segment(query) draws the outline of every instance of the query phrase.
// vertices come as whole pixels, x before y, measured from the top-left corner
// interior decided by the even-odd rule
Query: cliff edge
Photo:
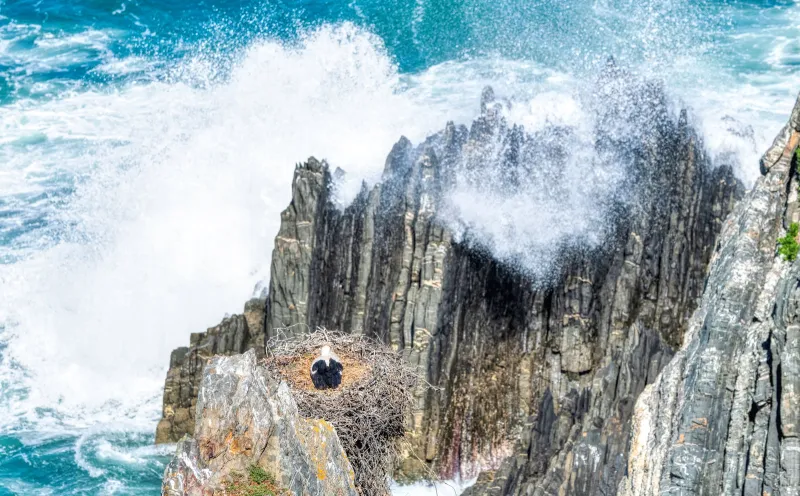
[[[636,404],[627,474],[619,487],[619,494],[627,496],[673,495],[775,495],[800,495],[800,268],[792,255],[781,254],[776,248],[781,235],[790,245],[796,235],[787,235],[792,225],[800,222],[796,149],[800,138],[800,98],[788,122],[762,160],[763,175],[726,222],[713,261],[701,303],[691,320],[683,345],[655,381],[644,390]]]
[[[526,180],[554,181],[561,186],[574,179],[562,174],[564,157],[573,156],[577,131],[556,126],[534,133],[507,122],[491,91],[484,92],[481,115],[469,128],[451,124],[416,147],[403,137],[388,155],[381,183],[364,189],[344,210],[334,202],[335,182],[326,164],[313,158],[295,168],[292,202],[283,213],[273,255],[270,288],[264,299],[249,303],[244,315],[231,317],[207,332],[193,335],[191,346],[173,352],[164,398],[164,417],[159,425],[159,441],[171,441],[198,428],[192,412],[200,363],[213,353],[236,354],[252,346],[261,355],[264,340],[287,326],[299,333],[318,325],[348,333],[362,333],[398,349],[432,387],[414,388],[414,413],[406,420],[410,447],[394,477],[408,479],[481,475],[471,494],[612,494],[629,472],[629,442],[635,401],[683,345],[690,318],[696,310],[723,222],[744,192],[729,167],[712,167],[684,112],[674,115],[660,85],[635,81],[612,67],[597,86],[611,101],[593,123],[592,138],[605,157],[620,164],[629,197],[611,205],[616,214],[603,233],[603,243],[588,250],[566,246],[560,251],[548,282],[492,255],[488,249],[444,221],[449,193],[461,181],[480,189],[483,171],[499,171],[502,187],[513,189]],[[542,159],[549,163],[546,172],[535,168]],[[620,129],[636,130],[621,136]]]
[[[353,471],[333,427],[326,420],[302,418],[286,384],[268,378],[263,367],[257,365],[254,350],[239,355],[213,358],[204,369],[198,398],[195,434],[180,441],[175,456],[166,468],[162,488],[162,496],[187,496],[275,494],[357,496]],[[259,488],[269,482],[270,488]],[[239,488],[255,488],[248,492]]]

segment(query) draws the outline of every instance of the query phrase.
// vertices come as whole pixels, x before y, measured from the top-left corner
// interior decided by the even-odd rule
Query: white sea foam
[[[64,36],[60,36],[52,33],[45,33],[35,40],[34,43],[38,47],[55,50],[81,48],[89,48],[101,51],[106,51],[108,43],[115,35],[123,35],[123,33],[112,30],[99,30],[90,28],[84,31]]]
[[[115,479],[108,479],[103,485],[100,494],[103,496],[116,494],[125,488],[122,482]]]
[[[731,165],[739,178],[749,187],[759,177],[758,160],[786,121],[799,89],[790,82],[777,77],[774,81],[757,83],[747,79],[737,84],[717,84],[691,90],[679,87],[674,93],[681,97],[681,101],[690,108],[691,123],[699,132],[715,165]]]
[[[438,481],[434,483],[419,483],[407,485],[392,484],[391,491],[393,496],[458,496],[469,487],[475,484],[476,479],[470,479],[468,480],[456,480]]]
[[[97,72],[116,76],[137,73],[141,73],[153,69],[153,63],[145,57],[131,56],[120,59],[110,56],[100,65],[93,70]]]
[[[63,33],[43,32],[40,25],[12,22],[0,27],[0,61],[11,69],[5,75],[11,76],[16,85],[25,86],[31,75],[42,73],[65,71],[76,65],[111,58],[112,54],[109,44],[125,35],[123,31],[108,29],[89,29],[75,33]]]
[[[154,457],[159,456],[172,455],[175,451],[175,445],[151,445],[141,446],[133,448],[121,447],[106,439],[102,438],[97,442],[96,455],[99,459],[106,460],[118,463],[133,465],[143,465],[152,463]]]
[[[262,41],[248,48],[224,83],[217,83],[214,61],[200,57],[186,63],[175,81],[133,84],[121,89],[72,93],[47,102],[21,101],[5,107],[0,115],[6,163],[3,179],[13,193],[35,192],[37,173],[84,177],[67,209],[52,214],[55,244],[13,265],[0,268],[4,304],[0,310],[7,344],[0,380],[23,384],[3,419],[13,423],[15,414],[46,424],[68,421],[86,425],[120,416],[156,418],[166,358],[171,349],[186,342],[187,335],[213,325],[225,312],[237,312],[257,281],[267,279],[272,243],[281,211],[289,201],[293,164],[313,154],[349,171],[344,201],[353,196],[362,179],[376,180],[387,152],[401,134],[417,142],[451,119],[467,123],[476,113],[480,88],[493,83],[499,94],[515,97],[509,118],[533,130],[555,123],[579,128],[587,122],[577,94],[578,84],[571,76],[530,63],[493,58],[444,63],[419,74],[400,77],[377,38],[350,25],[320,28],[294,46]],[[525,198],[483,198],[475,192],[461,191],[461,221],[487,230],[489,243],[500,255],[514,255],[515,243],[544,236],[553,243],[563,234],[564,220],[551,205],[535,205],[535,212],[554,211],[550,224],[503,214],[529,211]],[[743,146],[754,155],[767,140],[730,139],[728,130],[719,138],[707,132],[706,142],[721,148]],[[569,234],[591,233],[591,215],[580,216],[589,206],[577,204]],[[709,117],[708,129],[717,130],[725,115]],[[576,180],[575,199],[584,194],[581,180]]]
[[[95,478],[103,476],[106,472],[104,469],[96,467],[86,459],[84,452],[84,447],[86,443],[90,438],[93,430],[88,430],[81,435],[75,444],[74,459],[77,466],[88,473],[90,477]]]
[[[78,93],[44,103],[17,102],[0,115],[6,143],[22,140],[33,134],[43,134],[42,143],[29,154],[8,157],[18,161],[10,167],[28,176],[32,168],[66,167],[84,177],[66,209],[52,214],[58,243],[12,265],[0,267],[3,297],[0,319],[6,326],[1,380],[28,386],[2,407],[4,422],[13,422],[16,415],[48,425],[60,422],[85,426],[115,418],[156,418],[166,358],[172,348],[185,344],[188,335],[216,323],[226,312],[237,312],[257,281],[266,279],[280,211],[288,204],[294,164],[313,154],[347,170],[353,181],[344,194],[353,194],[361,179],[377,179],[388,151],[401,134],[418,141],[456,115],[468,117],[477,111],[477,92],[468,109],[426,103],[403,91],[401,81],[378,39],[349,25],[323,28],[307,36],[298,47],[263,41],[250,47],[225,83],[198,88],[181,82],[139,84],[115,91]],[[196,81],[212,64],[199,58],[188,65]]]
[[[589,121],[579,97],[581,83],[572,76],[534,63],[492,57],[442,63],[419,74],[399,76],[379,40],[351,25],[315,30],[294,47],[267,41],[251,45],[222,84],[212,61],[201,56],[182,65],[175,79],[104,90],[72,91],[47,101],[21,100],[0,109],[0,159],[4,164],[0,177],[4,195],[34,195],[47,190],[47,182],[60,175],[78,178],[77,191],[66,208],[49,213],[48,235],[23,244],[26,259],[0,268],[0,326],[4,326],[0,384],[9,385],[0,404],[0,429],[16,429],[20,420],[45,432],[65,432],[128,420],[133,430],[149,431],[158,416],[166,362],[171,348],[186,344],[189,333],[204,330],[227,313],[238,312],[256,283],[267,278],[272,245],[281,210],[288,204],[293,165],[313,154],[349,172],[343,200],[351,198],[363,179],[376,180],[391,145],[403,134],[417,142],[449,120],[466,123],[477,113],[480,90],[486,83],[514,101],[507,118],[536,131],[555,123],[579,129],[587,137]],[[681,75],[663,74],[673,95],[688,103],[710,151],[722,163],[734,159],[740,175],[749,181],[758,173],[754,162],[785,119],[796,90],[788,78],[734,84],[716,79],[701,89],[684,83]],[[454,195],[460,221],[480,230],[496,254],[513,258],[530,239],[553,244],[567,235],[592,234],[592,204],[579,201],[588,192],[580,163],[591,161],[592,146],[579,147],[589,156],[576,157],[569,223],[552,202],[539,205],[524,196],[489,196],[463,188]],[[112,443],[94,444],[98,457],[123,463],[140,463],[149,453],[131,453]],[[114,74],[148,70],[147,60],[110,58],[96,70]],[[86,49],[103,51],[103,34],[67,40]],[[37,48],[51,51],[50,63],[62,63],[60,41],[50,40]],[[0,57],[20,57],[11,44],[0,41]],[[88,471],[99,470],[87,456],[76,454],[76,462]],[[17,26],[19,38],[35,28]]]

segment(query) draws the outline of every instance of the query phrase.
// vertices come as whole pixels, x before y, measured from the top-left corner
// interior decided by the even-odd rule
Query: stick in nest
[[[389,494],[388,477],[398,452],[398,441],[405,433],[405,419],[410,413],[413,402],[413,390],[419,380],[417,373],[399,354],[388,347],[364,336],[340,333],[318,328],[315,333],[297,335],[278,329],[278,334],[267,342],[267,357],[263,363],[270,374],[288,383],[301,415],[311,418],[323,418],[334,426],[355,473],[356,486],[363,496],[380,496]],[[316,390],[310,378],[310,365],[321,347],[326,344],[331,346],[341,359],[344,366],[341,385],[338,389]]]

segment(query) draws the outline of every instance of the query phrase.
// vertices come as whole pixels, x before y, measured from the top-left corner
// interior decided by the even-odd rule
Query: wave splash
[[[344,204],[357,193],[362,180],[377,181],[388,150],[401,134],[418,143],[449,120],[468,124],[478,114],[480,90],[488,84],[514,101],[505,118],[547,141],[554,130],[567,130],[573,140],[557,197],[532,194],[529,187],[507,195],[501,187],[490,193],[470,187],[468,180],[451,197],[456,223],[477,233],[497,257],[517,260],[532,244],[557,247],[563,242],[598,244],[597,227],[608,213],[599,198],[616,194],[625,169],[612,162],[599,163],[591,131],[595,103],[584,97],[592,87],[570,75],[529,62],[490,58],[444,63],[417,74],[400,75],[379,38],[351,24],[327,25],[306,34],[296,44],[261,40],[243,51],[230,73],[220,78],[218,60],[206,54],[189,59],[170,71],[170,80],[131,84],[118,90],[74,92],[45,102],[15,101],[1,117],[9,141],[25,142],[33,132],[42,134],[19,170],[28,175],[30,166],[66,166],[80,178],[68,202],[50,215],[45,247],[38,246],[17,263],[0,266],[6,304],[0,311],[3,345],[0,381],[11,386],[1,405],[10,429],[22,418],[34,423],[86,425],[115,418],[156,418],[166,357],[186,336],[218,321],[225,313],[237,311],[256,283],[267,279],[272,245],[281,210],[288,204],[294,164],[312,153],[349,173],[338,191]],[[546,273],[553,258],[552,250],[532,250],[520,259],[522,268]],[[489,183],[499,168],[485,165],[473,172]],[[548,162],[547,155],[531,156],[530,161]]]
[[[22,138],[31,127],[47,130],[38,158],[56,164],[66,154],[84,176],[66,206],[51,215],[52,245],[14,264],[0,266],[4,300],[0,321],[5,324],[0,382],[14,384],[17,392],[2,401],[5,422],[63,422],[86,425],[123,416],[156,418],[166,355],[189,335],[218,321],[226,312],[237,311],[257,281],[266,279],[280,211],[288,204],[294,164],[313,153],[348,171],[352,178],[377,178],[390,147],[402,133],[417,141],[445,121],[441,106],[429,105],[402,91],[400,77],[377,38],[350,25],[324,27],[307,35],[297,46],[265,41],[251,46],[223,84],[203,88],[184,82],[209,75],[214,61],[199,58],[185,62],[184,77],[174,82],[135,85],[113,92],[90,91],[47,102],[25,113],[38,120],[35,126],[8,126]],[[61,139],[65,128],[84,130],[86,153],[51,144]]]
[[[6,174],[16,193],[40,195],[54,175],[78,177],[63,205],[46,212],[47,226],[18,247],[17,261],[0,268],[0,386],[0,428],[6,432],[47,431],[64,433],[127,420],[133,431],[148,432],[159,415],[161,389],[170,350],[185,343],[187,336],[219,321],[226,312],[237,312],[257,282],[266,280],[280,211],[288,204],[294,164],[311,154],[347,171],[346,183],[339,188],[343,204],[357,192],[362,180],[377,181],[387,153],[401,134],[418,143],[450,120],[467,124],[478,114],[480,92],[487,83],[514,102],[504,117],[534,133],[569,128],[575,144],[566,169],[568,212],[556,197],[539,200],[525,188],[512,195],[497,187],[490,194],[465,183],[452,197],[455,222],[477,233],[499,258],[518,259],[532,241],[554,245],[571,238],[590,245],[599,241],[593,234],[606,213],[591,194],[612,195],[621,183],[620,170],[609,163],[586,170],[599,159],[590,130],[594,112],[584,96],[588,86],[575,76],[533,62],[487,57],[445,62],[415,74],[400,74],[379,38],[348,23],[309,31],[297,42],[257,41],[241,53],[229,74],[219,77],[219,61],[205,54],[185,60],[162,79],[109,88],[73,89],[51,100],[20,100],[6,106],[0,116],[4,142],[13,144]],[[693,101],[678,85],[669,89],[692,105],[711,152],[723,160],[757,154],[761,138],[741,124],[757,114],[721,111],[734,92],[701,92]],[[118,482],[101,466],[107,458],[121,459],[104,443],[112,434],[103,432],[85,437],[73,449],[76,463],[89,477],[108,478],[106,492],[116,492]],[[546,271],[550,259],[540,253],[520,263],[526,268]],[[140,68],[142,59],[124,59],[104,70],[125,72],[129,63]],[[525,212],[553,212],[544,223]],[[498,170],[484,167],[478,174],[487,179]],[[769,136],[769,115],[760,122]],[[96,452],[109,455],[98,462]],[[28,182],[38,175],[48,180]]]

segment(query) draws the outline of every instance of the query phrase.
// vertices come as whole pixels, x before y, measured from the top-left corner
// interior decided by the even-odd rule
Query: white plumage
[[[333,353],[330,346],[326,345],[321,348],[320,354],[312,363],[310,370],[312,381],[316,389],[335,389],[341,384],[342,378],[343,367],[339,358],[335,353]]]

